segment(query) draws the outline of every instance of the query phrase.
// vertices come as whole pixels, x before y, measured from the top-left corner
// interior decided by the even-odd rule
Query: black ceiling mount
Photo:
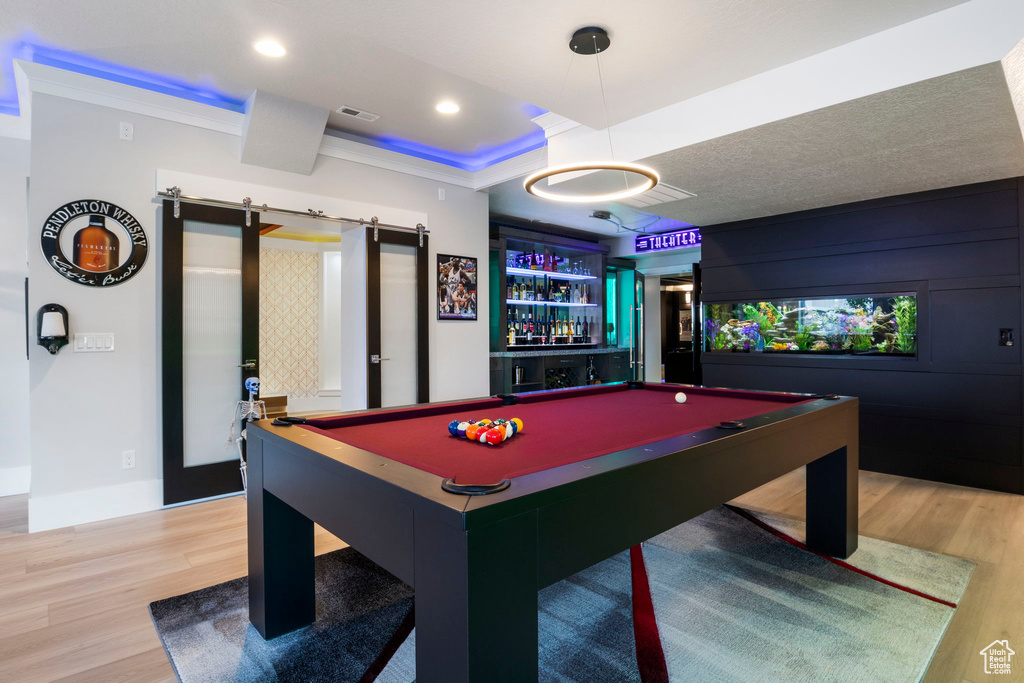
[[[599,27],[584,27],[574,32],[569,42],[570,49],[575,53],[583,55],[593,55],[607,50],[610,45],[610,39],[606,30]]]

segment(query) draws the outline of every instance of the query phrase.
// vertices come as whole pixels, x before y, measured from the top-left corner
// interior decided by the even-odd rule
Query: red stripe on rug
[[[735,507],[730,505],[725,505],[726,508],[751,522],[775,536],[793,545],[818,556],[838,566],[849,570],[889,586],[908,593],[955,609],[957,604],[928,594],[898,583],[889,580],[859,568],[844,561],[813,550],[804,543],[774,528],[742,508]]]
[[[357,683],[371,683],[377,679],[399,648],[406,640],[414,628],[415,622],[414,607],[412,607],[396,631],[376,659],[364,673]]]
[[[634,636],[635,638],[637,663],[642,683],[668,683],[669,679],[668,671],[652,601],[649,583],[641,546],[637,545],[630,548]]]

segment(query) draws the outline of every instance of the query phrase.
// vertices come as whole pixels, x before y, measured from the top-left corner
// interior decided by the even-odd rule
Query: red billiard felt
[[[713,427],[724,421],[747,419],[812,399],[805,396],[649,384],[643,389],[630,389],[623,385],[607,385],[520,396],[518,405],[503,406],[500,398],[312,419],[302,426],[310,431],[463,484],[488,484]],[[447,426],[452,420],[511,419],[517,417],[525,423],[522,432],[495,446],[470,441],[450,435]],[[673,396],[681,389],[688,396],[686,403],[676,403]]]

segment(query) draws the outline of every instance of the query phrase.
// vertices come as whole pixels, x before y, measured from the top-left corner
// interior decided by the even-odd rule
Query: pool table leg
[[[417,518],[415,524],[415,576],[416,678],[420,683],[530,682],[538,679],[537,520],[535,512],[530,512],[477,529],[463,530],[426,516]]]
[[[312,623],[315,619],[314,526],[312,521],[263,488],[263,441],[255,438],[248,453],[248,498],[247,503],[249,590],[249,613],[251,622],[265,639],[271,639]]]
[[[852,443],[807,464],[806,503],[806,544],[813,550],[833,557],[848,558],[858,547],[858,455],[856,435]]]

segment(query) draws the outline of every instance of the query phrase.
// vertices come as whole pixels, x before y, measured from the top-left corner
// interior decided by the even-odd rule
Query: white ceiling
[[[965,0],[737,0],[517,0],[513,2],[470,0],[380,0],[349,5],[345,11],[363,30],[387,46],[594,128],[606,127],[597,80],[596,58],[571,55],[567,40],[580,26],[597,25],[610,30],[612,48],[601,57],[610,120],[613,124],[959,4]]]
[[[665,182],[694,192],[694,197],[645,209],[658,215],[702,225],[787,213],[856,201],[1024,175],[1024,143],[1002,67],[996,62],[861,98],[657,155],[643,161],[657,168]]]
[[[597,24],[610,29],[613,49],[601,57],[610,122],[622,122],[774,69],[953,6],[976,7],[958,0],[648,0],[518,0],[371,0],[178,0],[171,5],[150,0],[1,0],[0,5],[0,55],[21,39],[213,88],[243,100],[256,88],[332,110],[343,104],[381,114],[381,120],[370,124],[332,113],[327,126],[349,133],[380,138],[393,137],[469,156],[539,132],[530,119],[541,107],[599,130],[605,126],[594,57],[572,57],[566,43],[574,28]],[[1024,150],[1005,79],[995,63],[831,106],[673,150],[648,159],[666,182],[698,196],[646,209],[676,220],[703,225],[907,192],[1024,174]],[[556,204],[525,194],[518,179],[490,189],[492,212],[614,235],[615,225],[588,217],[593,209],[610,210],[625,224],[635,228],[650,223],[650,215],[621,205]],[[266,36],[284,43],[289,55],[277,61],[254,53],[251,43]],[[455,99],[463,108],[457,116],[442,116],[432,108],[441,99]],[[665,222],[650,227],[654,231],[673,227]]]
[[[616,0],[503,1],[459,0],[375,0],[371,2],[316,0],[177,0],[171,4],[149,0],[91,0],[85,3],[62,0],[4,0],[0,5],[0,47],[28,36],[44,44],[139,69],[208,85],[243,100],[256,88],[333,110],[344,104],[382,115],[374,124],[332,113],[328,126],[363,135],[392,136],[469,155],[538,132],[529,119],[538,112],[528,102],[592,126],[604,127],[596,79],[596,62],[579,56],[566,80],[570,56],[566,41],[575,28],[594,23],[610,28],[614,48],[603,57],[611,121],[620,121],[957,4],[960,0],[815,0],[647,0],[641,3]],[[278,39],[289,53],[277,61],[254,53],[251,42],[266,36]],[[460,102],[462,113],[443,117],[432,109],[441,98]]]
[[[25,37],[37,43],[213,88],[243,101],[256,88],[332,110],[329,126],[374,138],[392,136],[457,153],[471,154],[539,131],[529,119],[538,112],[513,97],[384,46],[349,10],[355,3],[326,0],[177,0],[171,3],[148,0],[92,0],[83,3],[64,0],[3,0],[0,4],[0,53]],[[252,42],[265,36],[276,38],[289,52],[281,59],[266,58],[252,50]],[[368,110],[382,116],[377,122],[367,123],[332,112],[343,104]],[[457,116],[444,116],[433,109],[441,99],[453,99],[463,107]],[[0,91],[10,90],[9,84],[0,83]]]

